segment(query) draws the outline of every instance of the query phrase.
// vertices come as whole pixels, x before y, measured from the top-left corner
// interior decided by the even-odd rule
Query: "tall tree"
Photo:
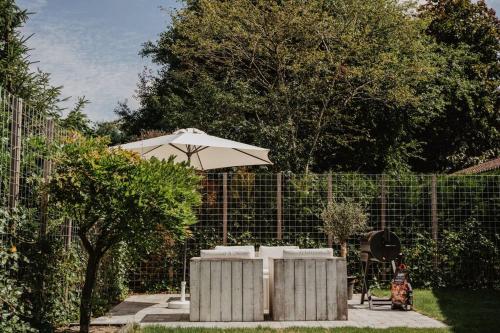
[[[119,149],[111,149],[107,147],[108,142],[101,138],[88,140],[76,135],[69,138],[62,150],[55,158],[56,164],[55,173],[48,185],[52,205],[57,209],[68,213],[78,225],[78,235],[88,256],[80,307],[80,332],[88,333],[92,309],[92,296],[101,259],[112,248],[121,242],[132,245],[145,244],[148,239],[163,231],[175,238],[183,238],[189,225],[195,222],[195,215],[192,206],[198,204],[200,200],[197,190],[198,178],[193,169],[174,163],[172,159],[168,161],[161,161],[156,159],[146,160],[142,159],[136,154]]]
[[[115,145],[121,143],[126,139],[124,134],[121,129],[121,125],[119,120],[112,121],[96,122],[94,132],[95,136],[107,137],[110,139],[111,145]]]
[[[484,1],[458,0],[432,0],[421,8],[420,16],[429,22],[427,33],[437,41],[436,53],[440,58],[440,64],[433,87],[439,91],[436,100],[432,124],[423,130],[419,135],[427,142],[423,153],[424,161],[416,164],[421,171],[441,170],[446,171],[460,169],[500,155],[500,21],[493,10],[489,8]]]
[[[91,102],[83,96],[84,97],[79,97],[75,106],[68,114],[65,118],[61,120],[61,125],[66,128],[76,131],[88,136],[94,133],[91,122],[83,111],[86,106]]]
[[[24,36],[19,29],[25,24],[29,16],[27,11],[19,8],[14,0],[0,0],[0,86],[19,97],[30,101],[30,105],[39,110],[54,110],[58,111],[56,105],[60,98],[60,87],[55,87],[50,84],[49,79],[49,74],[38,71],[32,71],[30,67],[33,63],[30,59],[29,52],[29,48],[26,43],[31,36]]]
[[[397,171],[447,171],[461,168],[499,154],[499,24],[494,12],[483,1],[459,0],[434,0],[421,7],[416,17],[409,6],[388,0],[253,1],[249,0],[221,1],[192,0],[174,16],[172,26],[165,31],[157,42],[145,44],[143,55],[151,57],[161,68],[157,74],[144,73],[139,84],[140,109],[133,111],[124,104],[117,109],[125,135],[133,136],[148,129],[170,131],[180,127],[200,127],[213,133],[271,148],[275,169],[296,171],[353,170],[366,172]]]
[[[140,108],[133,111],[122,105],[118,112],[129,135],[136,135],[143,129],[173,130],[179,127],[200,127],[212,133],[271,148],[276,169],[298,171],[335,169],[346,170],[378,171],[395,167],[406,167],[408,159],[418,154],[419,144],[412,137],[411,129],[428,123],[427,115],[418,110],[423,97],[416,94],[418,87],[424,86],[434,69],[429,54],[430,48],[423,34],[424,27],[419,20],[410,17],[406,6],[390,0],[282,1],[247,0],[221,1],[186,1],[186,7],[173,16],[173,24],[156,43],[147,43],[142,53],[162,67],[157,75],[144,74],[139,86]]]

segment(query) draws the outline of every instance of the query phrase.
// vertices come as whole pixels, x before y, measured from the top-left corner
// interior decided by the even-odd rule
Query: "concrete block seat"
[[[283,249],[283,259],[273,259],[270,265],[271,314],[273,320],[280,321],[311,321],[334,320],[348,320],[347,295],[347,270],[345,258],[333,257],[333,251],[329,248],[323,249]]]
[[[255,258],[255,247],[252,245],[246,245],[242,246],[217,246],[216,245],[215,250],[224,251],[246,251],[250,253],[250,257],[253,258]]]
[[[300,249],[296,246],[279,246],[273,247],[261,246],[257,255],[253,246],[218,246],[213,250],[202,250],[200,256],[191,259],[190,288],[191,292],[190,321],[262,321],[265,313],[271,313],[273,320],[347,320],[347,272],[345,259],[333,257],[333,249]]]
[[[263,321],[264,317],[263,304],[263,260],[255,257],[255,253],[248,249],[235,248],[229,249],[220,248],[213,250],[202,250],[199,257],[191,258],[190,265],[190,321],[214,322],[227,321],[239,322],[244,321]]]
[[[274,258],[283,258],[283,250],[296,249],[300,248],[297,246],[260,246],[257,255],[256,255],[254,246],[216,246],[215,250],[235,251],[238,250],[250,251],[252,258],[257,257],[263,259],[263,291],[264,301],[263,299],[264,312],[265,314],[269,313],[270,305],[269,301],[270,297],[269,296],[270,292],[269,287],[269,262]]]
[[[283,250],[288,249],[299,249],[299,246],[260,246],[259,250],[258,257],[263,259],[263,268],[264,290],[264,312],[269,314],[270,307],[269,298],[270,292],[269,288],[270,284],[269,279],[269,262],[274,258],[278,259],[279,258],[283,258]]]

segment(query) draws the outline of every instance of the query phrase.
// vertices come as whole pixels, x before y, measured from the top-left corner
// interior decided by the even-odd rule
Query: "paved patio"
[[[353,300],[349,301],[349,321],[300,321],[278,322],[269,321],[257,322],[189,322],[188,310],[176,309],[168,309],[166,301],[170,298],[179,296],[164,294],[151,294],[149,295],[134,295],[129,297],[123,302],[116,306],[105,316],[97,318],[92,321],[92,325],[122,325],[133,322],[140,323],[141,326],[152,325],[160,325],[170,327],[210,327],[225,328],[248,327],[260,327],[279,328],[304,326],[329,328],[334,327],[367,327],[378,328],[401,327],[424,328],[441,328],[447,326],[441,322],[413,311],[408,312],[392,310],[387,307],[380,307],[373,310],[368,309],[368,305],[359,305],[359,295],[355,295]]]

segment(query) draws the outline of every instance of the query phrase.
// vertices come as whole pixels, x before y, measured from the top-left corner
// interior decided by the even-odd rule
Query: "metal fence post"
[[[277,173],[277,189],[276,194],[277,214],[277,229],[276,236],[278,240],[282,240],[282,187],[282,175],[281,173]]]
[[[223,173],[223,245],[227,245],[227,236],[228,230],[227,232],[228,212],[228,202],[227,181],[227,173]]]
[[[384,173],[381,177],[380,188],[381,192],[380,199],[380,229],[385,229],[386,225],[386,182]]]
[[[21,156],[22,123],[23,101],[20,99],[12,97],[12,102],[9,104],[12,110],[12,118],[11,129],[10,146],[11,150],[10,155],[10,170],[9,189],[8,206],[11,211],[17,207],[19,200],[20,178]],[[15,226],[11,227],[15,230]]]
[[[46,235],[47,231],[48,215],[48,195],[45,191],[43,194],[41,205],[41,229],[40,229],[42,237]],[[53,143],[54,134],[54,123],[53,119],[47,119],[45,130],[46,142],[48,148]],[[48,183],[52,170],[52,162],[50,156],[45,156],[43,163],[43,178],[45,183]]]
[[[331,204],[333,201],[333,194],[332,179],[332,175],[330,171],[327,176],[327,198],[328,204]],[[328,247],[332,247],[333,245],[333,240],[331,236],[332,235],[328,235],[328,241],[327,239],[328,245]]]
[[[433,174],[431,180],[431,218],[432,224],[431,228],[432,238],[436,245],[437,247],[438,237],[438,226],[437,203],[438,205],[437,198],[437,178],[435,174]],[[437,259],[438,254],[436,250],[433,265],[434,263],[434,268],[437,268],[438,262],[438,257]]]
[[[66,240],[65,244],[67,251],[71,247],[72,239],[72,220],[70,219],[68,219],[66,225]]]

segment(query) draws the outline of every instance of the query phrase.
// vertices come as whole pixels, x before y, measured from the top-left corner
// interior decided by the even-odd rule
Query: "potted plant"
[[[323,221],[322,231],[328,236],[332,238],[335,243],[340,244],[340,255],[346,259],[348,250],[347,243],[349,237],[364,231],[368,228],[368,214],[362,204],[360,204],[351,200],[345,200],[343,201],[332,201],[321,211],[321,218]],[[353,291],[353,286],[355,282],[355,276],[348,276],[348,298],[351,299]]]

